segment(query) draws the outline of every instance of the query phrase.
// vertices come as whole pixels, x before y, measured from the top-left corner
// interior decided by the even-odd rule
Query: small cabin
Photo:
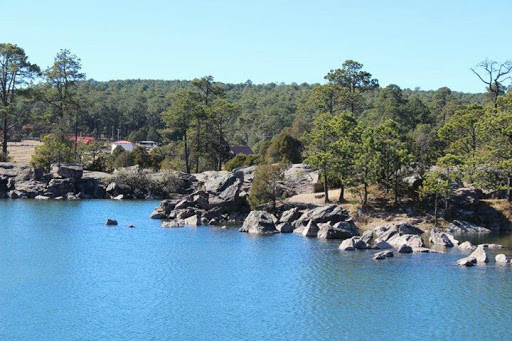
[[[115,148],[119,146],[123,148],[124,150],[129,152],[133,151],[134,147],[133,143],[132,143],[128,141],[116,141],[112,143],[111,152],[112,153],[115,149]]]
[[[88,145],[96,141],[96,140],[94,137],[90,136],[77,136],[76,139],[78,144]],[[70,139],[73,144],[75,141],[75,136],[70,136]]]

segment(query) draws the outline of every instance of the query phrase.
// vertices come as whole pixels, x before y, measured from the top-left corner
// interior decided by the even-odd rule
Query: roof
[[[80,143],[87,145],[95,141],[95,138],[90,136],[81,136],[83,137],[78,136],[77,138],[77,142]],[[70,136],[70,139],[73,143],[75,140],[75,136]]]
[[[132,142],[128,141],[120,140],[122,141],[116,141],[112,143],[114,144],[132,144]]]
[[[250,155],[254,154],[253,150],[248,146],[246,145],[242,146],[231,146],[231,150],[235,155],[238,154],[243,154]]]

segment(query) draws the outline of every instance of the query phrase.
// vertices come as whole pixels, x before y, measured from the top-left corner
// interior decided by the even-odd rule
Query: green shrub
[[[279,182],[283,180],[284,177],[282,168],[278,165],[265,165],[257,166],[254,176],[249,197],[249,203],[252,209],[254,209],[263,204],[271,203],[274,209],[276,205],[276,201],[280,198]]]
[[[227,162],[226,161],[225,168],[226,170],[231,171],[236,168],[243,166],[251,166],[256,165],[260,163],[260,159],[259,155],[253,155],[237,154],[236,156],[231,159]]]
[[[72,162],[74,158],[74,152],[73,145],[68,137],[62,134],[49,134],[42,138],[43,145],[36,147],[35,152],[32,156],[31,162],[34,167],[48,171],[49,171],[52,163],[63,163]]]
[[[163,172],[159,174],[148,175],[146,172],[137,172],[126,170],[118,170],[110,177],[109,182],[115,182],[120,186],[127,186],[132,189],[133,192],[143,194],[144,196],[149,195],[164,197],[172,193],[182,193],[184,185],[184,182],[173,172]]]
[[[117,168],[129,167],[135,165],[133,154],[130,152],[121,152],[117,158],[115,158],[114,164],[114,168],[119,169]]]

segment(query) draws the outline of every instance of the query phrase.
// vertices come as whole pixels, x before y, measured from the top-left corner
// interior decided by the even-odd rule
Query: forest
[[[509,85],[512,63],[487,60],[467,71],[475,73],[475,82],[480,82],[484,91],[476,94],[459,92],[443,87],[436,90],[403,89],[393,84],[382,87],[363,64],[348,59],[335,68],[326,71],[323,84],[253,84],[250,80],[239,84],[225,84],[208,75],[191,80],[116,80],[101,82],[89,78],[83,73],[80,58],[68,50],[58,51],[53,64],[44,69],[30,62],[23,49],[13,44],[0,44],[1,120],[2,160],[9,160],[7,141],[29,138],[41,139],[44,143],[33,157],[33,165],[46,167],[55,162],[79,162],[91,169],[110,171],[114,168],[137,164],[147,168],[176,170],[189,173],[210,170],[231,169],[242,165],[305,162],[321,170],[327,200],[329,187],[335,186],[342,189],[339,201],[344,201],[343,190],[347,186],[361,188],[363,203],[367,202],[368,185],[377,184],[394,193],[395,201],[399,201],[401,180],[412,169],[426,177],[421,195],[443,197],[451,180],[468,182],[485,189],[506,191],[511,200],[512,170],[512,92]],[[157,141],[162,145],[148,154],[140,150],[130,153],[101,154],[101,140]],[[99,142],[91,147],[79,146],[70,141],[69,136],[94,136]],[[248,145],[257,153],[253,156],[233,155],[228,147],[234,145]]]

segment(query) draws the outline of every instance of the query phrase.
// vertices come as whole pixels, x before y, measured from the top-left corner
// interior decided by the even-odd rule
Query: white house
[[[115,148],[119,146],[123,148],[124,150],[129,152],[133,151],[134,147],[133,143],[132,143],[128,141],[116,141],[112,143],[111,149],[111,153],[113,152]]]

